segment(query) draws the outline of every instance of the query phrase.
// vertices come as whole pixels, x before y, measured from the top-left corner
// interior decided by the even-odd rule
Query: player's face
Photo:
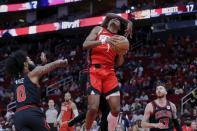
[[[65,97],[65,101],[68,102],[71,98],[71,97],[70,93],[66,93],[64,99]]]
[[[48,105],[50,107],[54,107],[54,101],[53,100],[49,100]]]
[[[113,24],[116,29],[117,27],[117,30],[120,30],[120,21],[116,18],[112,19],[109,21],[109,26],[111,26]]]
[[[166,96],[167,95],[167,91],[166,91],[165,87],[161,86],[158,86],[156,89],[156,94],[157,98],[162,98]]]

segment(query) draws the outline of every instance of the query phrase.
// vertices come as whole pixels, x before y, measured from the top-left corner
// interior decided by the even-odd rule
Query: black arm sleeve
[[[177,119],[173,119],[173,122],[175,127],[177,131],[182,131],[182,129]]]
[[[86,113],[88,112],[82,112],[84,113],[80,113],[77,117],[75,117],[71,120],[68,122],[68,126],[70,127],[77,123],[83,121],[86,117]]]

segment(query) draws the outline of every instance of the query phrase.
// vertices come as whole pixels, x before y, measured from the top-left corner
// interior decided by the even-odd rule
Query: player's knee
[[[92,105],[88,107],[89,113],[94,114],[96,114],[98,111],[98,106]]]
[[[111,114],[114,116],[118,116],[118,115],[120,111],[120,106],[115,107],[111,108]]]

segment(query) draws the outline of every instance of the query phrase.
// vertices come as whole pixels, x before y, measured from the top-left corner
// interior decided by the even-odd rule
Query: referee
[[[54,100],[50,99],[48,102],[48,104],[49,108],[47,109],[45,113],[46,117],[46,120],[50,127],[50,131],[57,131],[57,121],[58,111],[54,108],[55,102],[54,104]]]

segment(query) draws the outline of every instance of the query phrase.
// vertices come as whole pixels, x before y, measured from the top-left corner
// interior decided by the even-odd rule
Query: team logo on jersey
[[[63,110],[67,111],[67,107],[62,107],[62,111]]]
[[[100,35],[99,40],[104,40],[104,41],[108,38],[110,37],[105,35]]]
[[[170,109],[170,106],[167,106],[167,109]]]

